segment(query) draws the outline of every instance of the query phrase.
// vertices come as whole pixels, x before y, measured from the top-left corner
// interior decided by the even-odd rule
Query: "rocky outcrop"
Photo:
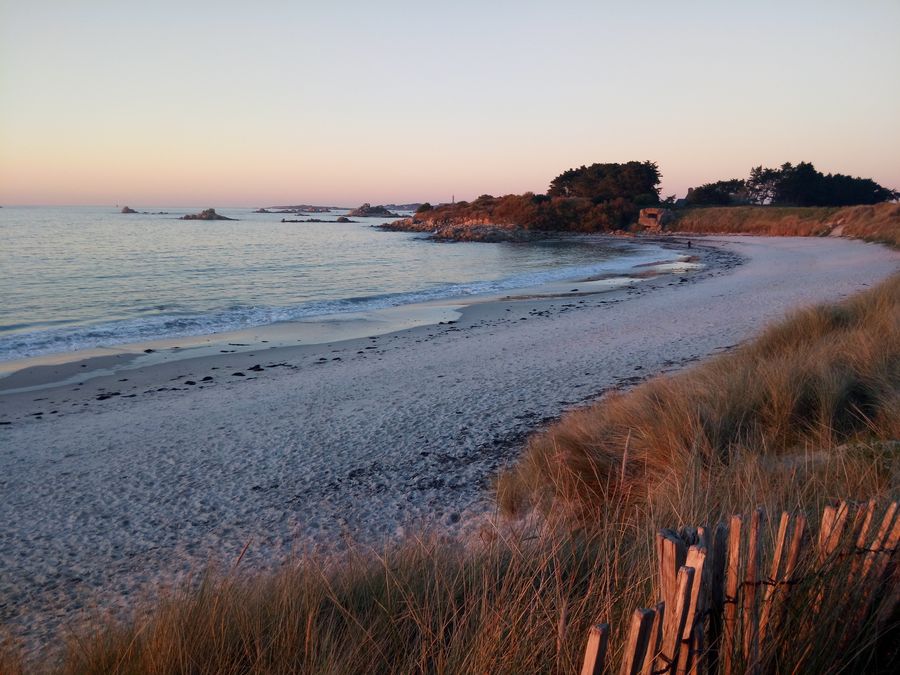
[[[300,205],[294,205],[272,206],[266,208],[272,213],[294,213],[299,214],[300,212],[313,213],[326,213],[338,209],[344,208],[346,207],[326,206],[322,206],[304,204]]]
[[[347,215],[351,217],[374,217],[399,218],[400,215],[392,212],[383,206],[373,206],[368,203],[364,203],[364,204],[348,213]]]
[[[481,221],[471,220],[428,221],[415,218],[407,218],[376,226],[382,229],[390,231],[402,231],[427,233],[431,238],[441,241],[455,242],[462,241],[495,242],[525,242],[552,236],[552,233],[529,230],[513,225],[498,225]]]
[[[236,219],[226,217],[216,213],[215,209],[209,208],[197,214],[189,214],[181,217],[180,220],[226,220],[228,221]]]
[[[123,214],[135,214],[139,212],[133,209],[128,206],[124,206],[121,210],[122,215]]]
[[[329,223],[333,222],[344,223],[352,223],[357,222],[344,217],[340,217],[335,220],[329,220],[318,218],[296,219],[288,219],[282,218],[281,223]]]
[[[390,204],[384,205],[384,208],[394,211],[402,211],[415,212],[423,203],[409,203],[407,204]]]

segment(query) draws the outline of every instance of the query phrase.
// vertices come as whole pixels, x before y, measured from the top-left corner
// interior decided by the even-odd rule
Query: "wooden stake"
[[[637,609],[632,616],[631,624],[620,671],[621,675],[637,675],[642,671],[650,640],[656,611],[647,609]]]
[[[677,593],[677,572],[684,563],[686,556],[686,548],[682,540],[673,531],[664,529],[658,533],[658,550],[662,553],[659,562],[659,582],[662,598],[668,608],[675,608],[675,597]]]
[[[715,672],[710,668],[706,667],[706,652],[705,631],[702,623],[697,623],[692,641],[692,654],[690,660],[690,664],[689,675],[702,675],[703,671]]]
[[[709,632],[707,665],[710,672],[717,672],[718,664],[718,653],[721,646],[722,627],[725,592],[725,573],[727,561],[727,549],[728,529],[724,523],[718,523],[712,536],[711,560],[706,561],[710,571],[710,593]]]
[[[823,512],[822,521],[818,542],[818,559],[820,566],[824,564],[830,556],[834,553],[838,546],[846,519],[849,511],[847,502],[841,501],[837,507],[827,506]]]
[[[875,552],[874,561],[869,572],[871,576],[870,581],[876,588],[880,586],[885,572],[892,555],[897,549],[900,538],[900,517],[897,517],[883,538],[877,552]],[[896,507],[896,502],[892,505]]]
[[[643,666],[641,671],[642,675],[652,675],[657,669],[662,667],[662,661],[659,657],[661,652],[666,607],[664,602],[658,602],[655,608],[655,614],[650,633],[650,637],[647,651],[645,657]]]
[[[787,512],[783,512],[780,521],[769,577],[770,584],[766,587],[759,624],[759,644],[764,644],[778,582],[781,562],[785,546],[790,517]]]
[[[859,579],[859,573],[863,564],[869,533],[874,518],[874,514],[877,504],[873,498],[863,507],[858,510],[854,524],[854,529],[856,536],[853,549],[851,552],[852,557],[848,579],[856,585]]]
[[[745,662],[755,664],[758,650],[758,628],[756,610],[757,584],[759,579],[758,571],[761,548],[760,528],[763,515],[761,509],[756,509],[752,515],[750,527],[746,569],[744,578],[743,601],[743,651]]]
[[[861,580],[867,579],[876,561],[878,555],[888,537],[897,509],[897,502],[893,502],[888,506],[878,531],[867,553],[866,553],[862,567]]]
[[[806,517],[802,514],[797,514],[794,519],[794,529],[791,538],[784,574],[782,580],[787,584],[793,582],[793,576],[799,561],[800,552],[806,525]],[[783,591],[786,596],[790,588],[786,584]]]
[[[705,571],[706,549],[693,545],[688,551],[686,562],[686,567],[694,569],[694,577],[686,619],[681,638],[682,643],[678,656],[678,664],[676,672],[681,673],[687,673],[691,667],[691,650],[692,642],[695,632],[695,619],[704,609]]]
[[[741,564],[741,532],[743,521],[742,517],[738,515],[733,515],[730,520],[728,543],[728,559],[726,573],[726,588],[724,600],[725,609],[724,629],[722,647],[722,658],[724,674],[729,675],[735,671],[734,654],[736,646],[737,616],[739,597],[739,576]]]
[[[677,581],[677,589],[673,614],[667,618],[664,628],[663,643],[661,655],[666,667],[666,672],[674,672],[678,660],[678,656],[681,644],[681,638],[688,616],[691,592],[695,577],[695,569],[684,566],[678,570]]]
[[[604,665],[608,644],[609,628],[609,624],[599,624],[591,627],[581,671],[581,675],[601,675]]]
[[[851,620],[850,626],[858,629],[866,619],[872,605],[876,600],[882,576],[891,556],[888,548],[892,552],[900,538],[900,519],[893,523],[897,512],[897,502],[892,502],[888,507],[882,519],[881,524],[866,553],[863,560],[857,582],[859,586],[859,602],[856,611]]]
[[[791,591],[791,584],[795,581],[794,577],[799,561],[802,548],[807,520],[803,514],[798,514],[794,517],[793,530],[790,540],[784,571],[780,580],[780,603],[773,608],[774,616],[770,616],[770,622],[780,624],[784,618],[787,607],[787,601]],[[807,616],[810,612],[804,611],[802,616]]]

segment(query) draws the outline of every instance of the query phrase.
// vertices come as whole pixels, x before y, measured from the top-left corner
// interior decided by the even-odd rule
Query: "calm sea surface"
[[[630,269],[635,264],[673,257],[653,245],[620,242],[601,244],[574,240],[523,244],[435,243],[415,234],[385,232],[369,227],[382,219],[361,218],[359,223],[280,223],[284,215],[253,214],[250,209],[219,209],[219,213],[240,221],[179,221],[176,217],[202,208],[152,208],[147,211],[168,211],[170,215],[123,215],[111,207],[0,207],[0,361],[85,348],[178,336],[199,335],[336,313],[362,311],[443,298],[487,294],[549,281]],[[311,215],[335,220],[343,211]]]

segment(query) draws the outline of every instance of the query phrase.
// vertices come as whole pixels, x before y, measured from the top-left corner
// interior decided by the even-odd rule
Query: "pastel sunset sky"
[[[258,1],[0,0],[0,204],[263,205],[290,203],[360,204],[472,198],[482,193],[541,192],[561,170],[582,164],[650,159],[660,163],[664,194],[683,195],[689,186],[748,174],[750,167],[811,160],[819,170],[869,177],[900,190],[900,1],[733,2],[415,1]]]

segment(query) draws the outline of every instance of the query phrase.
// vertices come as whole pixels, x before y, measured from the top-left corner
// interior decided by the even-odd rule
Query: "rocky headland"
[[[511,224],[496,224],[481,220],[462,220],[452,219],[435,221],[412,217],[374,226],[389,231],[421,232],[427,234],[433,239],[441,241],[517,242],[532,241],[550,236],[555,233],[530,230]]]

